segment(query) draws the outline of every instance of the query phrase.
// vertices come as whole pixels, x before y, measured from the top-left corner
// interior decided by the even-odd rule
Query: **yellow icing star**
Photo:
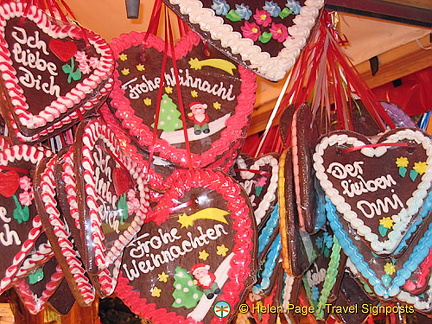
[[[159,297],[161,296],[161,292],[162,290],[156,287],[154,287],[151,291],[151,296],[154,297]]]
[[[153,101],[149,98],[145,98],[143,101],[146,106],[150,106],[152,102]]]
[[[125,68],[121,70],[121,72],[123,75],[127,75],[130,74],[130,70],[127,68]]]
[[[393,227],[394,223],[394,222],[391,217],[385,217],[379,220],[380,225],[381,225],[386,228],[391,229]]]
[[[140,71],[144,71],[145,70],[145,66],[142,64],[137,64],[136,67],[137,70]]]
[[[191,95],[193,98],[197,98],[198,96],[198,95],[197,91],[193,90],[191,91]]]
[[[384,270],[387,274],[391,275],[395,273],[396,269],[394,264],[390,262],[389,262],[384,265]]]
[[[122,53],[122,54],[119,55],[119,59],[122,61],[126,61],[128,58],[127,54]]]
[[[223,244],[219,246],[217,246],[217,255],[221,255],[221,256],[225,257],[227,253],[230,250]]]
[[[417,173],[421,175],[425,173],[427,169],[428,165],[427,162],[417,162],[415,163],[413,168]]]
[[[173,88],[169,86],[165,87],[165,91],[168,95],[169,94],[173,93]]]
[[[397,167],[407,167],[409,163],[408,158],[404,157],[400,157],[396,159],[396,163]]]
[[[221,104],[218,102],[214,102],[213,104],[213,108],[217,110],[220,110],[221,108]]]
[[[209,252],[208,254],[206,250],[203,250],[199,252],[199,259],[202,259],[200,260],[206,261],[209,256]]]
[[[158,274],[158,279],[161,283],[162,282],[166,283],[169,277],[170,276],[163,271],[162,273]]]

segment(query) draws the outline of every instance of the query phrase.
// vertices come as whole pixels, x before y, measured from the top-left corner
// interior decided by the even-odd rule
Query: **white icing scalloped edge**
[[[261,50],[251,39],[245,38],[238,32],[233,31],[232,27],[224,23],[224,20],[220,17],[216,16],[214,11],[210,8],[203,8],[201,0],[168,0],[173,5],[178,5],[181,13],[188,16],[189,20],[192,24],[198,24],[203,31],[210,33],[212,39],[220,41],[222,47],[229,48],[234,55],[240,55],[243,61],[249,61],[248,67],[264,77],[272,81],[280,81],[294,64],[306,42],[311,30],[314,25],[320,10],[324,5],[324,0],[307,0],[294,20],[295,25],[288,27],[289,34],[294,38],[289,38],[283,43],[284,47],[280,52],[277,57],[271,57],[268,53]]]
[[[357,232],[361,236],[370,243],[372,249],[377,253],[390,253],[394,251],[405,233],[404,232],[411,221],[413,216],[418,212],[424,201],[432,184],[432,143],[431,139],[418,130],[408,129],[404,129],[388,137],[383,143],[394,143],[401,139],[405,139],[412,140],[422,145],[425,150],[428,157],[427,160],[428,167],[426,171],[422,176],[422,180],[419,184],[417,189],[413,193],[412,197],[407,201],[408,209],[402,209],[398,215],[399,220],[395,222],[392,232],[388,235],[388,239],[384,241],[379,241],[379,237],[360,219],[358,218],[356,213],[352,211],[350,206],[339,193],[337,189],[333,188],[332,184],[328,179],[323,166],[323,154],[327,147],[335,145],[348,144],[354,146],[361,146],[366,144],[357,138],[349,136],[345,134],[335,134],[328,137],[324,137],[316,147],[313,157],[314,163],[313,165],[320,183],[326,194],[336,207],[338,212],[344,217]],[[370,157],[383,155],[387,149],[385,146],[375,148],[365,148],[361,150],[363,154]],[[404,219],[402,222],[400,216]]]

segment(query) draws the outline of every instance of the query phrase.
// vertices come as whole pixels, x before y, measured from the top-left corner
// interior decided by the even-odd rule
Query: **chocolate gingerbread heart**
[[[368,243],[376,254],[383,255],[388,255],[394,252],[414,222],[431,189],[432,181],[432,165],[431,138],[427,133],[416,129],[403,128],[389,131],[380,137],[376,143],[370,142],[368,138],[354,132],[342,131],[330,133],[322,138],[317,145],[313,158],[316,175],[325,193],[336,207],[338,212],[350,225],[363,240]]]
[[[176,44],[174,54],[169,49],[165,70],[163,64],[165,42],[154,35],[142,33],[132,33],[113,40],[111,44],[117,63],[114,74],[116,81],[108,103],[123,127],[142,148],[152,150],[155,154],[180,166],[206,167],[229,150],[237,141],[245,137],[255,99],[256,80],[255,75],[241,66],[237,66],[216,50],[207,47],[195,33],[189,32]],[[161,71],[165,71],[164,83],[161,85]],[[171,60],[175,54],[176,59],[175,66]],[[164,90],[158,93],[161,86]],[[181,93],[178,93],[178,85]]]
[[[277,202],[278,179],[279,165],[279,155],[274,153],[261,156],[255,159],[243,154],[238,157],[234,166],[235,178],[245,190],[248,195],[254,209],[255,220],[258,226],[264,223],[270,215]]]
[[[141,230],[125,250],[119,282],[115,292],[134,313],[151,320],[155,324],[172,322],[193,323],[225,323],[229,321],[228,308],[232,309],[231,316],[254,280],[254,274],[257,268],[254,259],[256,239],[253,216],[247,197],[238,184],[231,178],[221,172],[200,169],[177,171],[167,179],[170,188],[155,208],[152,221],[144,224]],[[219,319],[214,311],[224,317]]]
[[[244,65],[260,75],[272,81],[281,80],[294,64],[306,42],[319,14],[325,2],[320,0],[308,1],[281,0],[265,1],[250,1],[246,4],[235,0],[163,0],[171,8],[208,42],[237,62]]]
[[[31,4],[27,7],[24,3],[11,1],[1,5],[0,53],[3,58],[1,64],[1,84],[8,103],[3,108],[4,116],[11,116],[12,120],[8,122],[11,129],[21,141],[35,141],[70,126],[99,105],[102,97],[107,95],[110,90],[107,86],[112,87],[112,82],[108,82],[115,67],[111,49],[101,37],[88,30],[74,24],[60,25],[50,18],[43,10]]]
[[[51,155],[51,151],[26,145],[14,145],[0,152],[0,172],[3,176],[2,181],[3,189],[0,195],[0,245],[2,252],[2,260],[0,268],[0,293],[4,292],[11,284],[26,257],[31,254],[36,242],[42,231],[42,225],[36,207],[34,200],[33,174],[39,161],[45,156]]]
[[[117,259],[121,257],[123,249],[139,230],[147,215],[149,208],[149,190],[146,185],[146,172],[121,151],[121,145],[115,135],[102,120],[95,119],[82,122],[77,129],[74,146],[74,162],[76,181],[77,200],[81,235],[83,246],[82,258],[88,272],[95,274],[108,267]],[[119,189],[116,177],[120,174],[129,181],[128,187]],[[128,183],[121,183],[122,187]],[[116,173],[117,168],[122,170]]]

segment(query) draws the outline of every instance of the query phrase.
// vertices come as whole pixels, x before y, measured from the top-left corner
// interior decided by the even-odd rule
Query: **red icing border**
[[[255,226],[249,205],[241,194],[242,189],[232,178],[221,172],[202,169],[195,170],[180,170],[175,172],[166,180],[171,190],[167,191],[157,206],[152,220],[161,225],[169,216],[169,212],[179,197],[192,188],[201,187],[218,192],[227,202],[227,207],[231,212],[231,216],[233,220],[233,228],[235,232],[234,245],[232,249],[235,253],[230,263],[229,278],[223,287],[221,296],[217,299],[228,302],[232,308],[238,305],[246,291],[247,278],[254,272],[253,259],[252,255],[255,255],[254,230]],[[140,298],[140,291],[135,291],[133,286],[129,285],[129,280],[120,274],[116,291],[117,295],[123,300],[133,312],[146,318],[150,318],[154,324],[177,323],[198,323],[194,320],[185,318],[173,312],[168,312],[163,308],[158,308],[155,303],[147,304],[145,298]],[[211,324],[226,323],[229,318],[219,318],[215,317],[211,319]]]
[[[213,142],[210,149],[200,154],[195,154],[191,153],[191,159],[194,167],[205,167],[212,163],[232,146],[234,142],[244,135],[244,130],[249,124],[255,101],[256,79],[256,75],[239,64],[238,68],[242,81],[241,88],[241,92],[237,98],[237,104],[234,115],[228,118],[226,122],[226,127],[221,133],[220,139]],[[118,78],[119,74],[117,70],[114,70],[115,85],[110,97],[112,100],[110,106],[116,109],[115,116],[122,121],[122,125],[135,139],[141,146],[146,147],[153,145],[153,132],[147,125],[143,125],[141,119],[136,116],[130,102],[125,96],[125,92],[121,87],[121,83]],[[133,32],[129,34],[124,34],[112,41],[111,46],[116,58],[126,49],[141,44],[147,36],[147,42],[160,52],[164,51],[164,40],[150,34]],[[188,167],[189,158],[186,149],[179,149],[170,144],[165,140],[158,138],[153,148],[155,152],[163,158],[184,167]],[[195,45],[200,42],[200,37],[193,32],[190,32],[176,44],[176,57],[180,59],[187,55]],[[167,56],[171,57],[172,54],[169,48]]]
[[[43,127],[60,116],[64,112],[77,106],[72,98],[79,103],[87,95],[91,94],[99,85],[109,79],[114,69],[114,62],[111,50],[108,44],[99,36],[89,30],[85,30],[87,41],[92,44],[97,52],[101,55],[100,60],[101,64],[86,78],[64,96],[60,97],[49,106],[45,107],[38,115],[34,115],[28,111],[29,107],[23,94],[22,90],[16,77],[16,72],[13,67],[8,46],[2,36],[0,44],[0,68],[5,86],[11,101],[14,106],[14,110],[17,118],[24,127],[31,129],[35,129]],[[60,39],[68,36],[74,39],[82,39],[83,28],[75,25],[61,26],[53,24],[44,11],[35,6],[31,6],[27,9],[23,3],[10,2],[2,5],[0,8],[1,13],[0,18],[0,36],[4,34],[4,27],[7,21],[7,16],[20,17],[24,15],[24,11],[26,11],[25,17],[37,24],[40,29],[47,32],[54,39]],[[37,117],[44,121],[37,122],[32,119]],[[86,107],[87,110],[93,107],[95,102],[93,104]],[[54,124],[57,124],[62,121],[58,121]]]

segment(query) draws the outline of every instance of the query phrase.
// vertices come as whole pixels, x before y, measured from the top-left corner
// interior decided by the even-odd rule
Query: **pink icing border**
[[[242,299],[242,295],[246,290],[247,277],[254,271],[252,254],[254,253],[254,224],[253,217],[246,201],[241,194],[241,187],[230,177],[221,172],[202,169],[195,170],[178,170],[166,180],[172,190],[167,191],[157,206],[153,220],[157,223],[162,223],[169,218],[169,209],[175,206],[175,201],[187,191],[194,187],[201,187],[213,190],[221,194],[226,201],[233,220],[233,228],[235,233],[233,250],[235,254],[230,262],[229,279],[223,287],[221,296],[217,299],[227,301],[233,309]],[[198,323],[194,320],[188,319],[162,308],[158,308],[155,303],[147,304],[145,298],[141,298],[139,293],[121,273],[116,290],[117,295],[123,300],[133,312],[146,318],[150,318],[154,324],[177,323],[187,324]],[[212,324],[228,322],[228,317],[223,319],[215,317],[211,320]]]
[[[49,106],[44,108],[38,115],[33,115],[28,111],[29,107],[16,77],[16,72],[12,64],[8,46],[2,37],[0,43],[0,69],[11,100],[15,106],[15,114],[22,125],[30,129],[35,129],[45,126],[51,120],[58,118],[62,112],[66,111],[74,107],[77,102],[81,102],[82,98],[89,94],[110,77],[114,68],[114,62],[111,50],[108,44],[99,36],[89,30],[85,30],[88,42],[94,46],[97,52],[101,55],[100,59],[101,65],[92,74],[81,82],[66,95],[59,98]],[[48,34],[54,38],[59,38],[70,37],[76,39],[82,39],[82,27],[72,25],[66,26],[54,25],[44,11],[35,6],[31,6],[26,14],[26,18],[36,23],[40,29],[44,31],[49,30]],[[7,21],[6,15],[11,15],[15,17],[21,17],[24,13],[24,4],[12,2],[4,4],[0,7],[0,36],[4,35],[4,27]],[[39,117],[44,121],[37,123],[32,120]],[[50,115],[46,118],[42,115]]]
[[[220,156],[224,154],[243,133],[243,129],[248,126],[250,121],[249,116],[252,114],[255,101],[256,79],[256,75],[239,64],[238,69],[242,80],[241,87],[241,92],[237,98],[237,104],[234,115],[229,117],[226,123],[226,127],[221,133],[220,139],[213,142],[210,149],[200,154],[195,154],[191,153],[191,159],[194,167],[205,167],[212,163]],[[134,110],[131,106],[129,100],[125,97],[125,93],[118,78],[119,74],[117,70],[114,70],[115,85],[110,97],[112,100],[110,106],[116,109],[115,116],[122,121],[122,125],[135,139],[142,146],[147,147],[153,145],[153,132],[147,125],[143,125],[141,119],[136,116]],[[164,52],[164,41],[154,35],[143,33],[133,32],[129,34],[124,34],[114,40],[110,43],[116,59],[125,49],[142,44],[145,37],[148,37],[147,42],[160,52]],[[188,167],[188,158],[186,150],[177,148],[170,144],[165,140],[158,138],[154,146],[155,152],[163,158],[185,167]],[[187,55],[200,41],[200,37],[193,32],[190,32],[176,44],[176,56],[180,59]],[[169,49],[168,55],[170,58],[172,54]]]
[[[54,165],[57,159],[54,157],[48,161],[43,172],[38,176],[38,180],[39,185],[37,189],[35,197],[38,201],[39,205],[45,209],[47,226],[46,231],[51,233],[57,238],[57,242],[60,248],[56,256],[62,266],[65,277],[71,286],[71,290],[74,296],[82,306],[91,305],[95,297],[94,289],[86,275],[77,251],[70,239],[70,234],[63,220],[60,212],[57,207],[57,202],[56,198],[54,174]]]
[[[70,210],[70,216],[74,219],[74,223],[77,229],[81,230],[80,223],[76,189],[76,176],[74,170],[73,154],[74,148],[72,147],[67,151],[63,157],[63,163],[62,165],[63,169],[62,178],[65,182],[65,189]],[[112,294],[117,283],[117,279],[120,265],[115,260],[112,275],[109,269],[103,269],[95,276],[90,277],[93,283],[97,279],[97,286],[96,288],[101,297],[104,297]]]
[[[28,284],[25,279],[21,279],[16,285],[15,289],[18,294],[21,298],[28,311],[33,314],[37,314],[38,313],[45,308],[45,304],[54,293],[61,282],[64,278],[63,272],[60,266],[61,265],[57,265],[53,274],[52,274],[49,282],[47,282],[46,286],[40,297],[36,296],[31,290]]]
[[[91,235],[93,242],[95,257],[94,263],[99,270],[103,270],[116,259],[120,257],[125,246],[131,241],[133,237],[140,229],[149,210],[149,199],[148,190],[144,178],[146,175],[140,167],[121,151],[121,146],[114,132],[105,123],[98,119],[94,119],[80,125],[83,133],[81,138],[77,138],[75,142],[75,158],[82,163],[80,166],[75,166],[76,171],[77,188],[83,188],[82,201],[78,199],[78,206],[82,223],[91,222]],[[140,210],[136,214],[128,229],[122,232],[111,249],[107,252],[104,242],[104,234],[101,228],[102,221],[101,221],[98,210],[92,206],[97,206],[97,196],[94,175],[94,161],[91,154],[92,149],[100,138],[121,162],[129,172],[132,178],[136,181],[138,190],[140,195]],[[85,210],[88,209],[88,216]],[[82,147],[78,144],[82,142]],[[77,133],[81,133],[78,129]]]
[[[20,267],[30,252],[34,247],[37,239],[42,231],[42,224],[39,216],[37,215],[33,218],[32,227],[25,242],[24,241],[20,252],[16,254],[13,260],[13,264],[9,266],[5,273],[5,277],[2,278],[0,282],[0,294],[9,288],[16,274],[21,270]],[[0,165],[6,165],[10,162],[29,158],[30,162],[35,164],[45,156],[51,156],[51,151],[44,149],[26,145],[15,145],[9,147],[0,153]]]

